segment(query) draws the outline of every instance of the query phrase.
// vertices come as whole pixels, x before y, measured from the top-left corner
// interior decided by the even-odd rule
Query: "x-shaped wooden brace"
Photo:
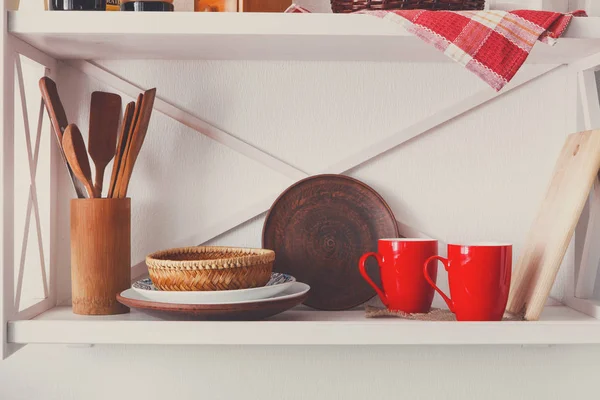
[[[35,221],[38,241],[41,272],[44,293],[44,297],[47,298],[49,294],[43,245],[41,224],[40,217],[36,184],[36,178],[42,130],[44,111],[44,105],[40,99],[40,106],[34,151],[32,150],[31,133],[29,121],[21,60],[18,55],[15,60],[21,103],[28,158],[30,182],[23,239],[22,243],[17,284],[15,295],[15,310],[19,310],[21,299],[26,258],[30,225],[31,223],[31,214],[33,213]]]
[[[519,73],[512,82],[499,93],[489,88],[477,92],[427,117],[356,153],[342,159],[319,173],[344,173],[392,149],[409,140],[418,136],[475,108],[484,104],[560,67],[560,65],[543,65],[534,71],[524,70]],[[244,142],[191,114],[157,97],[154,105],[155,109],[204,135],[296,181],[308,177],[308,173],[300,170],[291,165]],[[181,243],[204,243],[219,235],[232,229],[268,210],[278,193],[272,193],[255,202],[240,212],[231,214],[217,224],[203,228],[200,234],[181,240]],[[134,98],[142,89],[107,71],[87,61],[70,61],[69,65],[89,76]],[[132,277],[136,278],[146,272],[146,264],[142,261],[133,266]],[[402,224],[404,234],[408,230],[411,235],[429,236]]]

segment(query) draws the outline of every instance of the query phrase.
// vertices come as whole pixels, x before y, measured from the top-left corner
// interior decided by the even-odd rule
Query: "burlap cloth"
[[[374,307],[367,305],[365,308],[366,318],[388,318],[390,317],[410,320],[427,321],[456,321],[455,315],[447,309],[439,309],[433,308],[429,313],[423,314],[411,314],[400,311],[392,311],[385,308]],[[524,321],[524,315],[513,315],[508,313],[504,315],[503,321]]]

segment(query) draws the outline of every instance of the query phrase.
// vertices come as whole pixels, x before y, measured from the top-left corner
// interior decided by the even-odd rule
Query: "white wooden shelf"
[[[485,345],[520,344],[600,344],[600,321],[563,306],[546,307],[540,322],[485,322],[475,323],[406,321],[398,319],[366,319],[363,310],[340,312],[324,312],[301,308],[289,311],[266,321],[240,322],[163,321],[136,311],[124,315],[91,317],[74,315],[69,307],[54,308],[31,320],[11,321],[8,326],[8,342],[23,344],[32,343],[83,344],[169,344],[218,345],[459,345],[472,344]]]
[[[198,13],[187,12],[161,13],[35,12],[16,11],[9,13],[9,32],[50,56],[59,59],[229,59],[262,60],[356,60],[426,62],[443,62],[449,60],[443,54],[410,34],[398,24],[365,15],[318,14]],[[527,63],[546,64],[564,64],[600,52],[600,18],[576,18],[563,39],[554,47],[537,43]]]
[[[15,91],[23,86],[18,57],[15,70],[12,64],[14,53],[23,54],[45,66],[48,74],[55,75],[62,64],[55,60],[73,60],[69,64],[105,84],[134,98],[142,89],[82,59],[144,59],[362,61],[449,62],[448,58],[395,23],[364,15],[314,14],[170,13],[34,12],[15,11],[0,21],[2,38],[0,45],[5,64],[0,71],[5,106],[0,111],[4,122],[5,150],[0,170],[10,182],[17,165],[13,156]],[[572,308],[561,306],[547,307],[538,322],[489,322],[473,323],[408,321],[396,319],[366,319],[362,310],[343,312],[323,312],[299,308],[265,321],[253,322],[222,322],[164,321],[136,311],[120,316],[88,317],[73,315],[70,307],[56,307],[56,287],[50,288],[47,298],[20,313],[18,305],[11,307],[18,292],[12,270],[16,258],[13,246],[5,246],[2,265],[11,266],[0,275],[5,307],[0,310],[0,356],[5,357],[19,348],[6,343],[107,344],[287,345],[493,345],[600,344],[600,320],[587,315],[600,317],[600,306],[597,302],[574,298],[574,287],[567,287],[565,301]],[[577,131],[578,89],[584,90],[583,114],[598,111],[595,71],[600,69],[600,18],[577,18],[555,47],[537,43],[526,63],[545,66],[523,70],[500,94],[485,88],[441,110],[321,172],[338,173],[355,167],[392,148],[568,63],[570,118],[569,130]],[[161,99],[157,99],[155,109],[216,141],[296,180],[304,178],[306,174],[251,146]],[[215,236],[269,207],[273,199],[266,198],[218,226],[207,228],[203,234]],[[11,185],[4,185],[5,215],[13,215],[15,195]],[[6,217],[1,240],[11,244],[12,219]],[[50,266],[50,282],[55,282],[56,269]],[[35,193],[35,172],[32,176],[32,197]],[[0,2],[3,11],[7,3]]]

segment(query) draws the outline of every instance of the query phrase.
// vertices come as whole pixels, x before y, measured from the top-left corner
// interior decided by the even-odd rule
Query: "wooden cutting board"
[[[583,209],[600,167],[600,131],[588,131],[570,135],[567,140],[558,159],[550,185],[532,227],[514,271],[511,286],[511,291],[507,308],[509,312],[518,313],[525,310],[525,320],[538,320],[549,295]]]

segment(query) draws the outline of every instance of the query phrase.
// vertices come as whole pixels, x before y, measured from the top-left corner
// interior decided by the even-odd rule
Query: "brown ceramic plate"
[[[311,286],[310,294],[304,304],[321,310],[344,310],[360,305],[374,296],[375,292],[362,278],[358,269],[359,258],[366,252],[377,251],[377,239],[400,237],[393,212],[379,194],[365,184],[355,179],[340,175],[319,175],[302,180],[290,187],[276,200],[266,217],[263,229],[262,242],[264,248],[275,250],[276,255],[274,271],[290,274],[301,282],[305,282]],[[368,268],[374,275],[378,269],[371,258]]]
[[[117,296],[118,301],[128,307],[138,309],[143,312],[165,319],[176,320],[182,319],[205,320],[261,320],[279,314],[300,304],[307,298],[310,287],[303,283],[295,282],[293,286],[280,294],[271,298],[244,302],[220,304],[177,304],[157,302],[149,300],[139,293],[131,289],[126,290]]]

